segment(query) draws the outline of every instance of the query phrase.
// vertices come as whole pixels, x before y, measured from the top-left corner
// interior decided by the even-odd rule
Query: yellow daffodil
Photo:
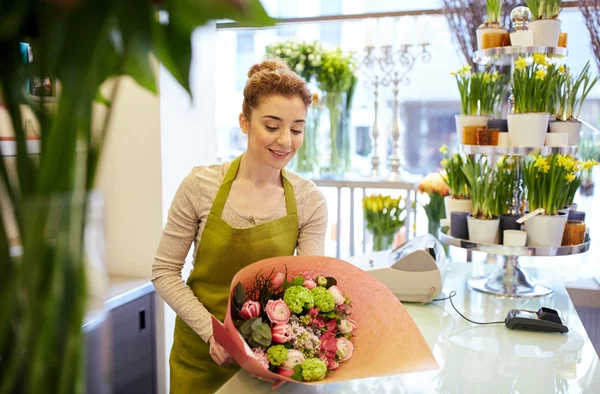
[[[457,72],[450,72],[451,77],[452,76],[456,76],[457,74]]]
[[[442,145],[439,149],[439,152],[441,153],[445,153],[449,150],[448,149],[446,145]]]
[[[538,155],[535,161],[534,166],[535,167],[539,169],[540,169],[548,165],[547,160],[547,159],[540,155],[539,157]]]
[[[566,169],[567,169],[571,166],[570,161],[568,156],[560,155],[557,156],[557,161],[558,165]]]
[[[527,66],[527,62],[526,58],[520,56],[515,63],[515,68],[518,70],[524,70]]]
[[[544,80],[546,76],[547,72],[545,69],[540,69],[536,71],[536,74],[535,79],[538,80]]]
[[[483,75],[483,83],[486,84],[490,83],[491,79],[491,74],[490,74],[486,72]]]
[[[443,159],[440,163],[441,166],[445,168],[447,166],[448,162],[446,159]]]
[[[573,182],[575,179],[575,175],[572,173],[565,175],[565,181],[566,179],[568,183],[569,183]]]
[[[543,173],[548,173],[550,170],[550,166],[551,165],[547,164],[542,168],[541,169]]]
[[[563,74],[567,71],[566,70],[564,65],[560,65],[558,68],[558,71],[562,74]]]
[[[537,64],[544,66],[546,66],[549,64],[545,55],[539,53],[535,53],[533,56],[533,61],[536,65]]]
[[[499,77],[498,71],[494,71],[492,75],[492,82],[496,82]]]
[[[582,163],[582,166],[583,170],[588,170],[592,168],[597,165],[598,165],[598,162],[596,160],[590,159]]]

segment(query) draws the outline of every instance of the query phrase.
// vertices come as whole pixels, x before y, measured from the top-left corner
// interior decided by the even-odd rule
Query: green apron
[[[187,283],[202,304],[220,321],[224,320],[231,282],[235,274],[244,267],[260,260],[273,257],[293,255],[298,242],[298,217],[293,187],[286,176],[286,169],[282,170],[282,178],[287,211],[287,216],[246,229],[234,229],[220,218],[240,163],[241,156],[233,161],[217,193],[200,241],[193,270]],[[170,394],[214,393],[240,369],[236,366],[221,367],[217,365],[209,354],[209,345],[178,316],[175,325],[174,341],[170,356]]]

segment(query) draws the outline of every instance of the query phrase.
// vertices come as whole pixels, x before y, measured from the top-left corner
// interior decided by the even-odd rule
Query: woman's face
[[[252,111],[250,120],[240,113],[240,126],[243,132],[248,135],[248,151],[255,160],[276,169],[282,169],[289,163],[303,143],[306,112],[306,107],[303,101],[298,97],[289,98],[279,95],[275,95],[262,99],[259,107]]]

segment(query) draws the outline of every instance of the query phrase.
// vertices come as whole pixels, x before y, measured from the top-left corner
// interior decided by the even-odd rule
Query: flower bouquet
[[[445,170],[444,173],[431,173],[422,179],[418,187],[418,192],[425,194],[429,197],[429,202],[422,205],[427,215],[428,221],[428,233],[434,236],[437,236],[437,232],[440,225],[440,221],[445,217],[444,198],[449,195],[449,188],[444,179],[445,175]]]
[[[338,259],[314,256],[286,256],[263,260],[241,269],[232,280],[226,316],[223,325],[213,317],[213,336],[244,370],[261,379],[274,382],[274,388],[285,382],[300,382],[306,384],[327,383],[435,369],[437,364],[427,344],[416,326],[397,298],[387,288],[368,273],[355,266]]]
[[[322,63],[322,59],[324,51],[319,41],[305,42],[297,42],[293,40],[287,40],[266,46],[266,53],[270,56],[279,57],[285,60],[291,68],[308,82],[320,72]]]
[[[405,208],[401,205],[402,197],[395,199],[389,196],[377,195],[372,195],[363,197],[363,205],[364,215],[368,230],[372,233],[373,239],[373,251],[380,251],[388,249],[393,243],[394,236],[404,224],[406,215]]]

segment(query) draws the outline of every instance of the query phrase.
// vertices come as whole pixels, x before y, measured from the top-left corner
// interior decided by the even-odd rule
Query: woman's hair
[[[253,110],[259,106],[262,99],[275,95],[282,95],[289,98],[298,97],[303,101],[308,109],[312,101],[312,96],[307,84],[301,77],[291,70],[287,64],[281,59],[276,58],[263,61],[262,63],[253,65],[248,72],[248,78],[244,91],[244,99],[242,107],[244,116],[249,120]]]

